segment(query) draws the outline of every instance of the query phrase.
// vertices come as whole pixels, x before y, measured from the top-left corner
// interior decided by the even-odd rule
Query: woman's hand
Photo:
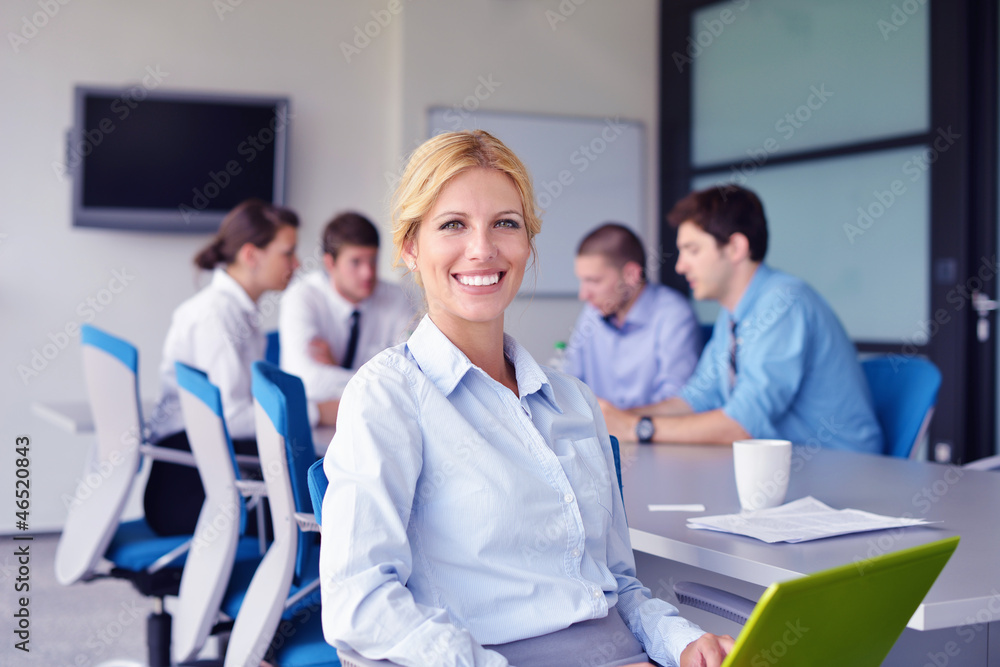
[[[719,667],[734,645],[734,639],[728,635],[719,636],[709,633],[705,633],[685,648],[680,657],[680,667]]]

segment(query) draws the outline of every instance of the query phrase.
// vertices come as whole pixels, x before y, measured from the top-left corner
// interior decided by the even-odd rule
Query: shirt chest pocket
[[[613,493],[617,492],[617,479],[615,471],[608,466],[608,460],[599,438],[592,437],[576,440],[564,440],[557,443],[565,452],[559,456],[564,463],[564,468],[572,486],[581,500],[581,506],[585,506],[587,501],[594,501],[610,514],[613,513]]]

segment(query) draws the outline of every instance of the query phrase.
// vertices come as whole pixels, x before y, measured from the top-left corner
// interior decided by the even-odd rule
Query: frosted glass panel
[[[694,13],[688,53],[674,53],[674,66],[692,70],[693,117],[692,152],[694,166],[741,161],[752,155],[759,161],[808,149],[925,131],[929,128],[929,1],[911,0],[736,0],[708,6]]]
[[[830,302],[853,340],[924,344],[929,299],[929,173],[925,149],[910,148],[761,169],[745,183],[760,195],[767,215],[769,231],[767,263],[805,279]],[[730,180],[727,174],[699,178],[693,185],[698,189]]]

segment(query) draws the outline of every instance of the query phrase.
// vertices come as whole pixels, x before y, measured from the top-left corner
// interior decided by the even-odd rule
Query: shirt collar
[[[407,348],[423,372],[444,395],[450,395],[468,372],[476,368],[463,352],[456,347],[438,328],[426,314],[406,343]],[[539,391],[556,409],[554,394],[545,373],[524,347],[508,334],[504,334],[504,353],[514,366],[518,385],[519,396],[523,398]]]
[[[363,300],[356,304],[343,297],[333,284],[329,276],[325,271],[321,271],[319,275],[321,276],[325,289],[337,312],[341,314],[344,318],[348,317],[355,310],[364,313],[366,309],[366,304],[371,298]],[[378,289],[378,284],[376,283],[376,292]],[[374,290],[372,296],[376,293]]]
[[[774,272],[770,267],[762,262],[757,268],[747,288],[736,307],[735,311],[729,314],[731,321],[741,322],[753,308],[756,302],[763,292],[765,285]]]
[[[211,284],[212,288],[232,296],[236,299],[241,308],[248,313],[257,313],[257,305],[249,296],[243,287],[233,278],[229,275],[223,267],[218,267],[214,269]]]
[[[626,314],[624,323],[620,327],[615,324],[615,314],[605,316],[601,316],[601,320],[608,326],[618,332],[625,332],[630,329],[640,327],[648,323],[651,308],[650,303],[653,298],[653,290],[649,289],[649,284],[644,284],[641,291]]]

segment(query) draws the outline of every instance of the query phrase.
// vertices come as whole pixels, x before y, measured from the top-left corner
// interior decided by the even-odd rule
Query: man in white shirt
[[[322,239],[324,271],[314,272],[289,287],[282,298],[279,325],[282,369],[302,378],[310,404],[316,404],[319,409],[310,408],[312,422],[334,423],[339,400],[348,381],[361,366],[382,350],[403,341],[414,324],[414,306],[400,287],[377,281],[378,232],[369,219],[355,212],[345,212],[334,217],[325,228]]]

